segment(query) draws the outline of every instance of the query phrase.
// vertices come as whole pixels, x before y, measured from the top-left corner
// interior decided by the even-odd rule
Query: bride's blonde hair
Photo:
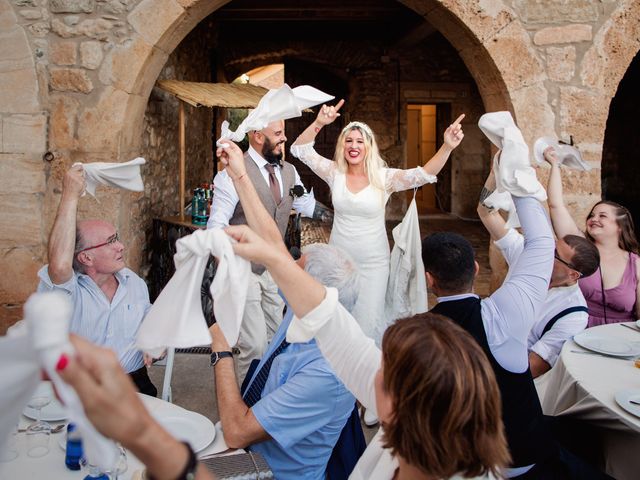
[[[344,145],[346,137],[352,130],[357,130],[361,133],[364,140],[365,150],[364,162],[366,171],[370,184],[380,190],[384,191],[385,189],[381,175],[381,170],[388,166],[380,154],[375,137],[369,126],[364,123],[355,121],[348,124],[342,131],[336,142],[334,158],[341,173],[346,173],[348,166],[344,156]]]

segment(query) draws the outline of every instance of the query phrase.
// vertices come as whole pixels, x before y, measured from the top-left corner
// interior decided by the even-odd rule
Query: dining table
[[[535,380],[544,413],[551,416],[567,416],[589,422],[601,432],[604,451],[604,468],[608,474],[619,480],[637,480],[640,476],[640,359],[640,328],[634,321],[597,326],[587,329],[566,342],[556,363],[550,371]]]
[[[50,479],[82,479],[89,473],[86,468],[74,471],[67,468],[65,462],[66,428],[62,428],[58,433],[52,433],[49,440],[49,452],[42,457],[34,458],[27,455],[27,439],[24,431],[35,419],[35,413],[26,407],[17,426],[18,430],[9,441],[18,453],[17,457],[10,461],[0,462],[0,480],[29,479],[45,478]],[[244,449],[230,450],[225,443],[219,422],[215,425],[207,418],[202,415],[157,398],[139,394],[145,406],[154,418],[178,439],[188,441],[200,459],[215,456],[243,453]],[[42,409],[42,419],[48,421],[54,429],[59,425],[67,426],[66,410],[53,398],[51,403]],[[125,450],[126,460],[126,470],[116,477],[120,480],[136,480],[142,477],[144,466],[131,452]],[[51,393],[50,385],[46,386],[47,382],[43,382],[40,387]]]

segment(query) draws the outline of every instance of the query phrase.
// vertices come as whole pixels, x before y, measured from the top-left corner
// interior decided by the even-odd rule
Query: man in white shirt
[[[573,235],[568,235],[562,239],[556,241],[555,257],[547,297],[541,308],[537,313],[537,318],[528,336],[529,364],[533,378],[543,374],[553,367],[565,341],[586,328],[588,317],[586,302],[577,283],[579,278],[590,275],[599,267],[599,254],[597,248],[586,239]],[[478,214],[494,243],[503,255],[509,266],[514,265],[524,250],[524,237],[514,229],[507,229],[505,221],[497,210],[487,208],[481,201],[478,206]],[[484,193],[496,188],[492,173],[486,181]]]
[[[264,206],[275,221],[283,238],[284,237],[292,208],[307,217],[330,221],[332,216],[323,205],[315,200],[312,193],[307,193],[294,166],[282,160],[285,141],[284,121],[274,121],[262,130],[249,132],[249,149],[244,155],[247,175],[251,180]],[[262,265],[252,264],[252,274],[239,338],[234,350],[239,384],[244,380],[252,360],[259,359],[263,356],[268,342],[276,331],[282,320],[284,304],[270,275]],[[223,170],[214,177],[214,194],[207,228],[221,228],[231,225],[246,224],[247,222],[237,193],[227,171]]]

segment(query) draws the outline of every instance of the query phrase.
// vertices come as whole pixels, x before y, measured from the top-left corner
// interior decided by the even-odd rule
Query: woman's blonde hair
[[[380,155],[375,137],[369,126],[364,123],[355,121],[348,124],[342,131],[336,143],[334,158],[341,173],[347,173],[347,162],[344,156],[344,146],[346,137],[352,130],[357,130],[361,133],[364,140],[365,150],[365,155],[364,160],[365,168],[370,184],[380,190],[385,191],[385,186],[381,177],[381,170],[388,165]]]
[[[499,478],[503,467],[507,466],[510,460],[503,424],[500,393],[493,370],[484,352],[470,334],[445,316],[429,313],[423,313],[410,318],[398,320],[386,330],[382,341],[383,387],[392,401],[392,418],[384,424],[383,447],[391,449],[393,455],[399,455],[411,465],[434,478],[449,478],[456,474],[466,477],[473,477],[490,473]]]

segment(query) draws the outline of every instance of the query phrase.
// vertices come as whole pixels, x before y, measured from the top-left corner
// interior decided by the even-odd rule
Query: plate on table
[[[196,453],[204,449],[211,444],[215,437],[216,432],[213,423],[207,418],[200,414],[177,407],[174,409],[157,413],[152,411],[151,413],[158,422],[170,433],[179,440],[188,442]]]
[[[628,389],[626,390],[622,390],[615,393],[615,399],[619,406],[628,412],[640,418],[640,405],[638,405],[631,403],[631,400],[635,401],[640,403],[640,389]]]
[[[41,396],[46,396],[51,399],[50,403],[41,409],[41,420],[49,422],[62,421],[68,418],[66,408],[56,399],[51,382],[46,382],[41,382],[32,395],[32,397]],[[37,420],[37,410],[26,405],[22,413],[27,417],[34,420]]]
[[[589,330],[585,330],[579,334],[575,335],[573,339],[578,345],[589,350],[606,355],[620,357],[628,357],[640,355],[640,342],[635,342],[621,338],[605,336],[596,332]]]

